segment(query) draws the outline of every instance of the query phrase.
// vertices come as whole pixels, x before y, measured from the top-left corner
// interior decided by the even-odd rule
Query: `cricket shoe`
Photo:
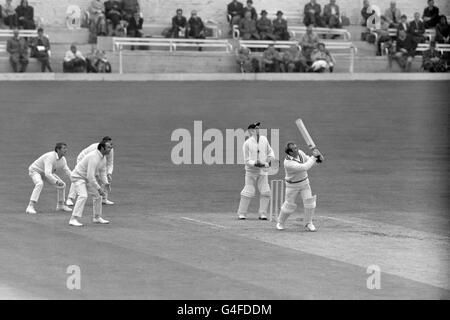
[[[72,210],[72,209],[65,205],[57,205],[56,210],[58,211],[71,212]]]
[[[285,229],[283,224],[282,224],[278,222],[276,225],[276,229],[280,230],[284,230]]]
[[[69,206],[73,206],[74,204],[73,200],[69,198],[66,200],[66,205]]]
[[[96,217],[98,218],[93,218],[93,223],[104,224],[108,224],[109,222],[109,221],[104,219],[101,217]]]
[[[35,209],[33,208],[35,207],[29,206],[28,206],[26,210],[26,213],[29,214],[35,214],[37,213]]]
[[[114,202],[111,201],[107,199],[103,199],[102,202],[102,204],[107,205],[114,205]]]
[[[259,219],[260,220],[267,220],[267,216],[264,214],[260,214]]]
[[[238,219],[241,220],[245,220],[246,218],[247,217],[243,214],[238,214]]]
[[[305,227],[308,231],[313,232],[317,231],[317,230],[313,224],[312,223],[308,223]]]
[[[76,220],[78,219],[72,218],[71,218],[69,222],[69,225],[79,227],[83,226],[83,224],[81,224],[81,223]]]

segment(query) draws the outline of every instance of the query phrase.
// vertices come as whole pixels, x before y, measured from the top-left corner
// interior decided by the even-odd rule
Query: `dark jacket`
[[[188,21],[189,29],[189,36],[192,37],[197,38],[203,36],[204,36],[205,27],[203,22],[201,18],[199,17],[198,17],[195,19],[191,17]]]
[[[232,16],[230,17],[238,16],[243,17],[244,15],[244,7],[242,3],[241,2],[237,2],[236,4],[233,2],[232,2],[228,4],[227,9],[228,14]]]

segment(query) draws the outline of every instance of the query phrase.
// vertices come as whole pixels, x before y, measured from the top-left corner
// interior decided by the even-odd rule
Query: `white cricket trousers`
[[[63,186],[59,186],[49,180],[43,175],[35,171],[30,170],[29,172],[29,176],[30,176],[34,184],[35,185],[30,198],[30,201],[38,202],[40,195],[44,185],[44,181],[45,181],[53,186],[57,189],[57,203],[63,203],[65,199],[65,183],[56,175],[54,175],[59,181],[63,183]]]
[[[72,216],[81,218],[83,213],[86,202],[89,194],[93,199],[93,217],[101,217],[102,213],[102,198],[98,192],[95,187],[91,186],[83,179],[77,179],[71,181],[74,186],[77,197],[75,204],[73,209]]]
[[[72,199],[73,201],[76,197],[76,194],[75,187],[73,183],[72,182],[69,188],[68,198]],[[103,189],[104,185],[100,179],[96,176],[97,181]],[[109,198],[108,197],[108,193],[107,190],[104,190],[105,194],[105,199]]]

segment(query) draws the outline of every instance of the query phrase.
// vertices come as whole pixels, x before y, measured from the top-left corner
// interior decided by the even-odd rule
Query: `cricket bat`
[[[310,135],[303,121],[300,118],[295,121],[295,122],[304,140],[308,146],[310,150],[318,149],[316,145]],[[319,158],[318,162],[322,162],[324,159],[322,154],[320,154],[320,158]]]

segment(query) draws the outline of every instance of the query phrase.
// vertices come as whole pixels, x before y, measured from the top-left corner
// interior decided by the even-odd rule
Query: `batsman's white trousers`
[[[285,192],[285,203],[286,203],[290,205],[295,205],[295,203],[299,193],[302,199],[303,200],[312,198],[312,193],[308,178],[304,181],[296,184],[286,183]]]
[[[73,179],[72,182],[74,186],[77,197],[78,196],[75,204],[73,209],[72,216],[79,217],[81,218],[83,213],[86,202],[89,194],[93,199],[93,217],[100,217],[102,214],[102,198],[94,186],[92,186],[85,181],[87,180],[81,179]]]
[[[46,178],[45,175],[41,175],[41,174],[35,171],[30,170],[29,175],[35,185],[30,198],[30,201],[38,202],[40,195],[44,185],[44,181],[45,181],[53,186],[57,189],[57,203],[63,203],[65,199],[65,183],[56,175],[54,175],[59,181],[63,183],[63,186],[59,186],[53,183]]]

